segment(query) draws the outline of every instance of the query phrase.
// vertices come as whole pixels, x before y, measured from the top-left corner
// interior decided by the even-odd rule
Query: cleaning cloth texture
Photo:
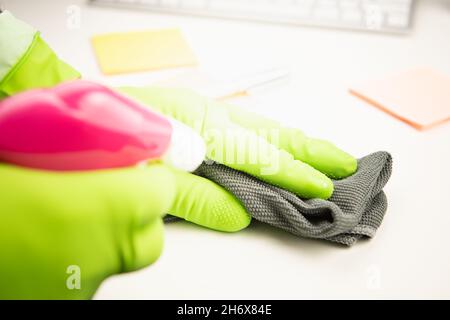
[[[385,194],[382,190],[390,177],[392,168],[392,156],[386,152],[376,152],[358,160],[358,171],[350,177],[340,180],[334,180],[334,192],[330,200],[316,199],[305,200],[290,192],[264,182],[247,174],[217,163],[209,163],[205,162],[197,169],[196,173],[217,183],[225,188],[237,197],[254,219],[287,231],[297,236],[327,240],[350,246],[362,238],[372,238],[381,223],[387,209],[387,199]]]

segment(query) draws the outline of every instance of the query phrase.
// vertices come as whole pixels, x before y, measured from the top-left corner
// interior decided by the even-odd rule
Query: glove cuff
[[[2,54],[0,57],[0,98],[8,96],[28,89],[40,87],[50,87],[67,80],[72,80],[80,77],[79,73],[58,58],[49,46],[42,40],[38,31],[25,23],[17,19],[9,12],[5,11],[0,14],[0,51]]]
[[[2,53],[0,57],[0,79],[3,79],[24,54],[30,46],[37,31],[30,26],[14,17],[8,10],[0,14],[0,48]]]

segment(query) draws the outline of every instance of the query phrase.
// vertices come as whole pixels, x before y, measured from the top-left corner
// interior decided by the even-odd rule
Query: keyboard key
[[[357,10],[346,10],[341,13],[341,19],[346,22],[357,24],[360,24],[362,21],[363,15],[362,17],[361,11]]]
[[[392,14],[390,15],[389,15],[387,20],[387,24],[392,27],[398,27],[402,28],[407,26],[408,24],[408,20],[407,16],[403,15],[398,15]]]

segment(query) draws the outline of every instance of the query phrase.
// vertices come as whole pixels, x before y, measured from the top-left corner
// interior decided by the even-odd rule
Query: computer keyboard
[[[140,9],[146,9],[157,12],[165,12],[250,20],[327,27],[364,30],[383,32],[405,33],[410,29],[413,0],[89,0],[95,4],[110,5]]]

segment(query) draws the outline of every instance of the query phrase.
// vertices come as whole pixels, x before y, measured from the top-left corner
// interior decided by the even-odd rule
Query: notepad
[[[445,122],[450,120],[450,77],[432,69],[426,68],[420,68],[406,71],[379,79],[357,84],[351,87],[350,92],[366,101],[376,107],[401,120],[419,130],[424,130]]]
[[[101,71],[107,75],[119,74],[137,72],[196,65],[197,61],[195,56],[179,29],[163,29],[161,30],[154,30],[96,35],[92,39],[92,43]]]

